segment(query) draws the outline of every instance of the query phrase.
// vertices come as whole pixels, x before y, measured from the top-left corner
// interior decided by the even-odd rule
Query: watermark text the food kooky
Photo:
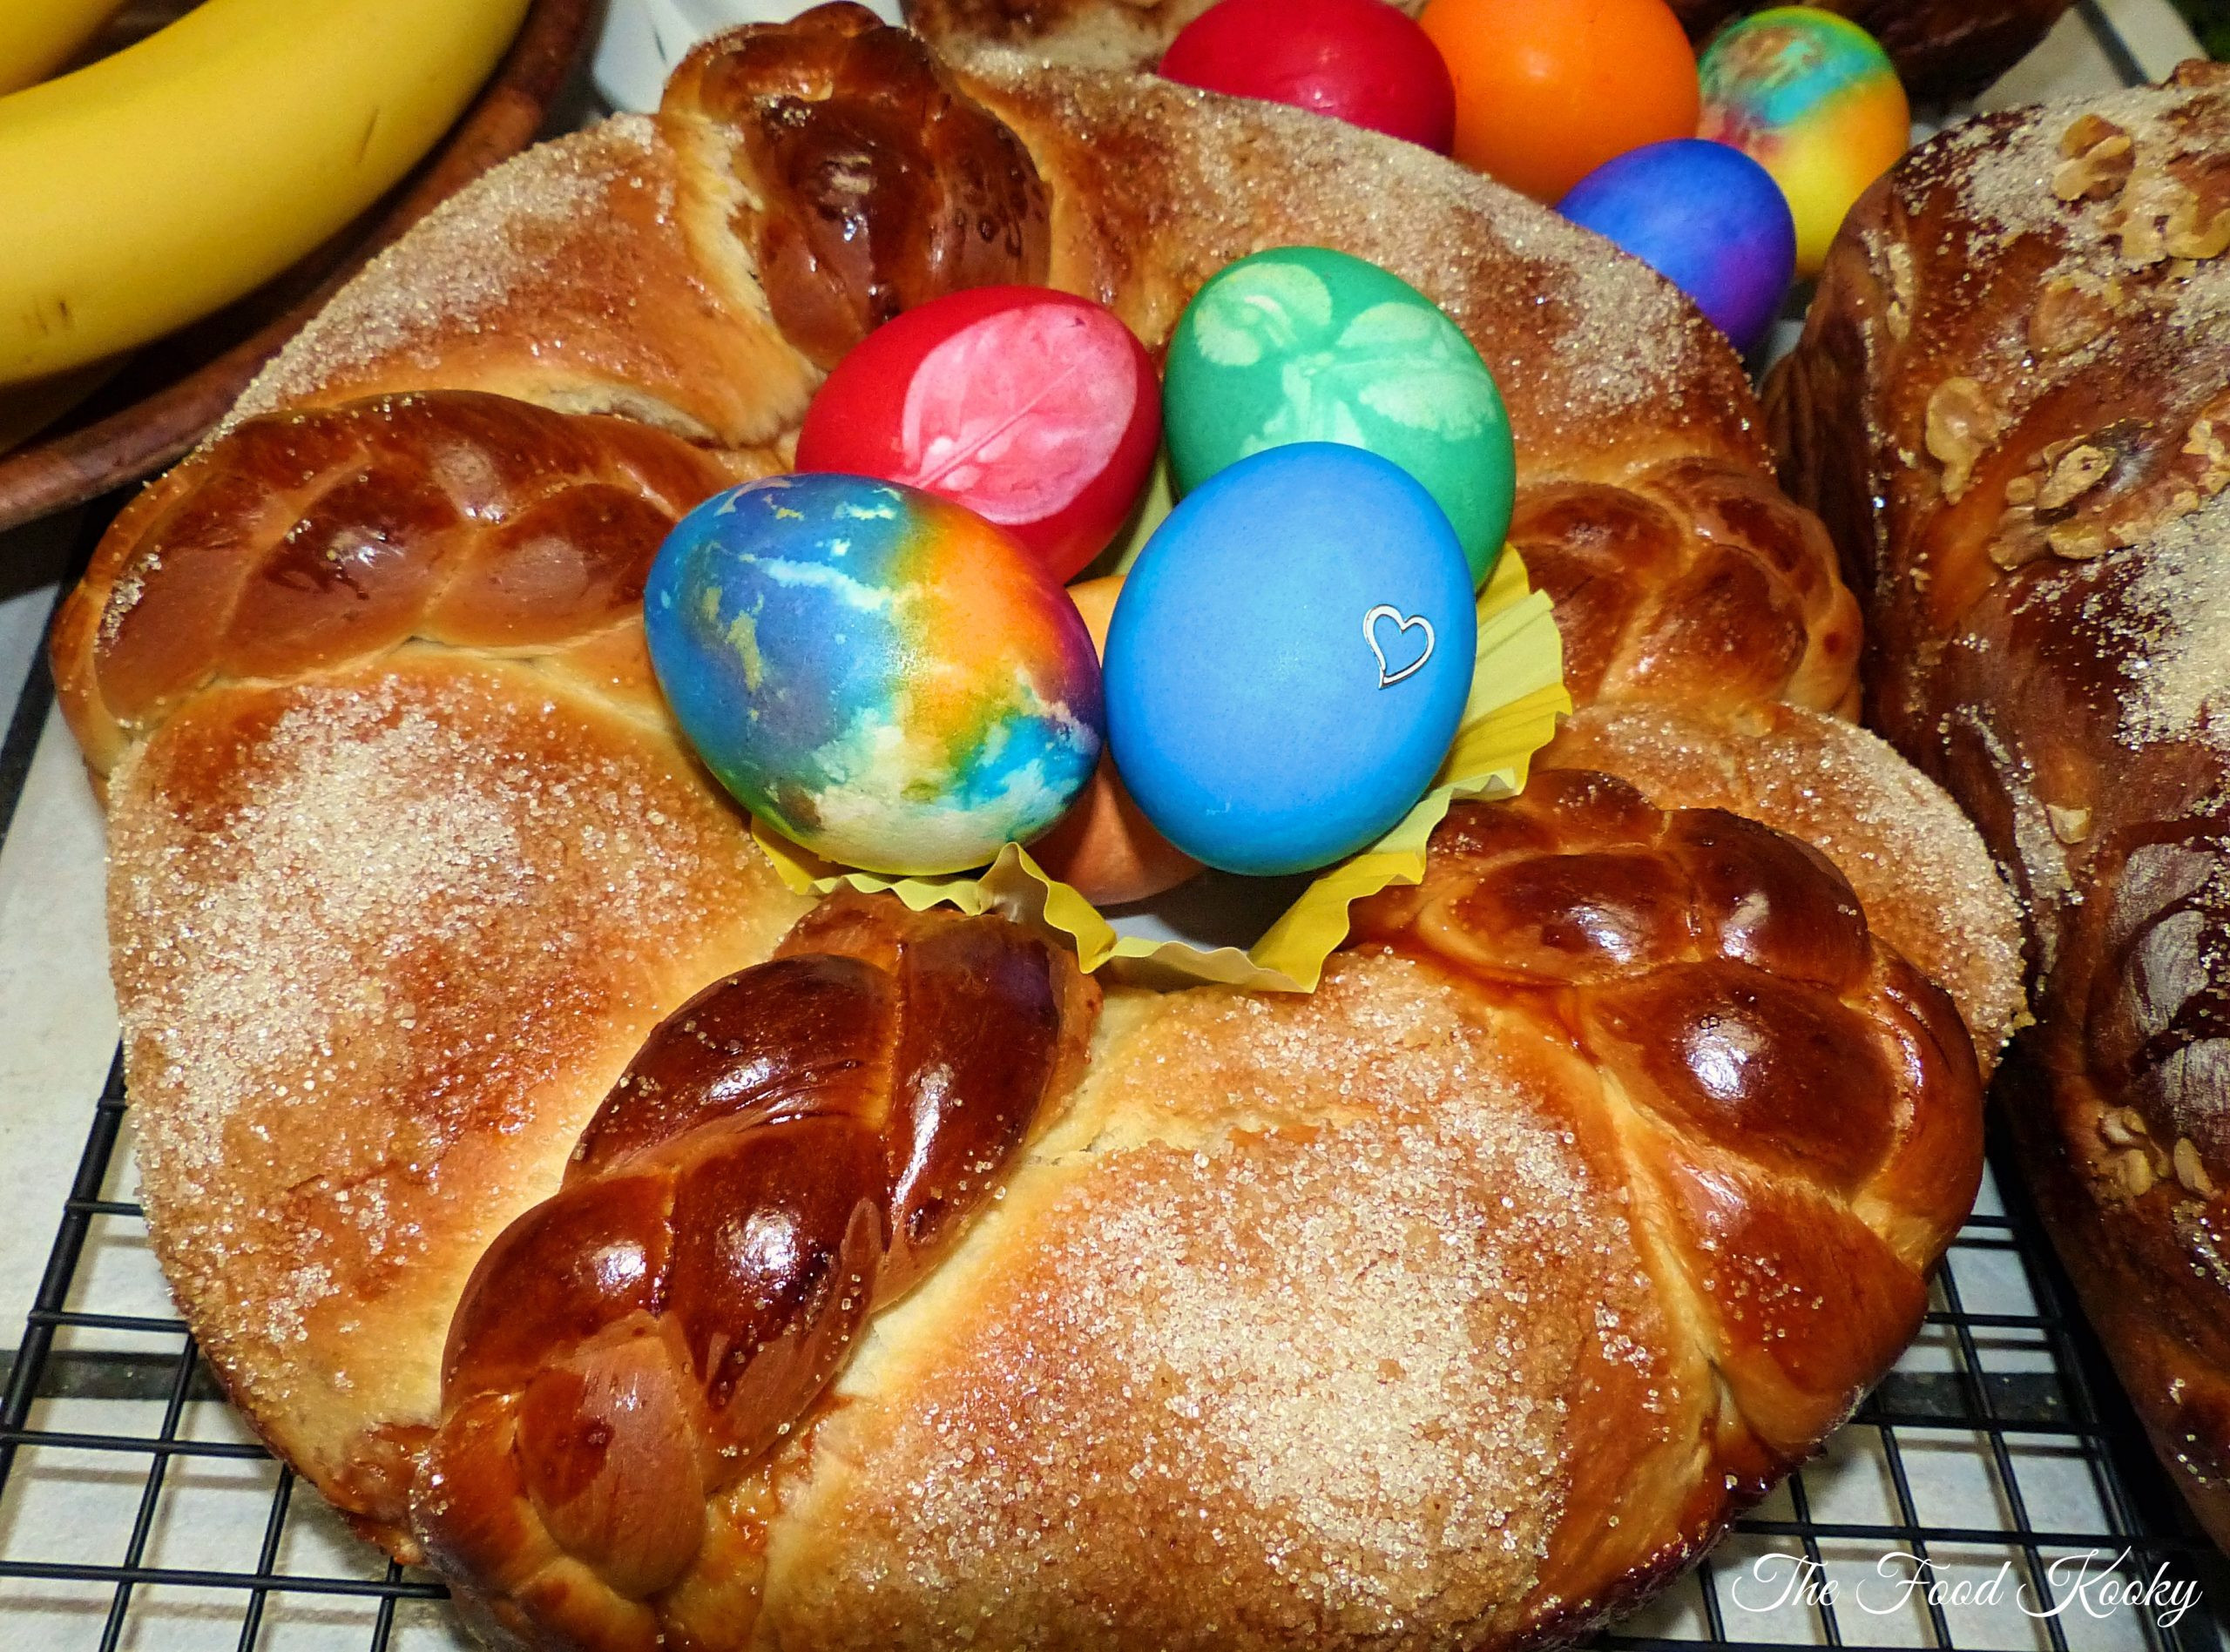
[[[2126,1550],[2090,1549],[2045,1561],[2042,1587],[2009,1559],[1991,1571],[1962,1567],[1956,1577],[1943,1576],[1930,1561],[1903,1551],[1884,1552],[1868,1574],[1848,1583],[1808,1556],[1775,1553],[1759,1555],[1730,1588],[1734,1604],[1744,1611],[1771,1611],[1792,1606],[1857,1609],[1881,1617],[1923,1603],[1949,1608],[2009,1608],[2037,1620],[2079,1615],[2101,1620],[2133,1608],[2149,1611],[2160,1628],[2173,1628],[2197,1604],[2200,1592],[2197,1580],[2174,1578],[2165,1562],[2146,1568]]]

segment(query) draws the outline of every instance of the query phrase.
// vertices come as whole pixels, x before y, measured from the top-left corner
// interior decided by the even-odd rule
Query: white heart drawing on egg
[[[1382,689],[1398,683],[1416,673],[1429,661],[1436,645],[1436,635],[1429,620],[1421,616],[1404,617],[1397,607],[1382,603],[1371,609],[1363,617],[1364,635],[1379,666],[1379,687]],[[1399,633],[1406,633],[1413,628],[1423,628],[1425,645],[1418,658],[1396,671],[1389,672],[1386,653],[1376,635],[1375,625],[1382,619],[1394,621]]]

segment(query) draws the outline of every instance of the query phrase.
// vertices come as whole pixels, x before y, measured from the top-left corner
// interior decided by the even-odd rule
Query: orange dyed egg
[[[1453,152],[1458,159],[1539,200],[1553,203],[1600,165],[1643,145],[1696,135],[1700,98],[1695,56],[1682,27],[1664,0],[1431,0],[1419,20],[1448,63],[1455,87],[1457,114]]]
[[[1030,854],[1047,873],[1076,888],[1098,907],[1109,907],[1151,898],[1186,882],[1201,870],[1200,864],[1175,847],[1146,819],[1118,778],[1104,747],[1096,771],[1076,804],[1052,831],[1029,846]],[[1124,579],[1113,575],[1068,588],[1097,649],[1104,653],[1108,626]]]

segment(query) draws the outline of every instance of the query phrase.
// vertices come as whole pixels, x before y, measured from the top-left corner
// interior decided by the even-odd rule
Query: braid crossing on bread
[[[120,516],[57,628],[57,680],[110,811],[112,944],[153,1243],[205,1353],[262,1436],[390,1554],[439,1566],[476,1629],[511,1648],[1479,1648],[1572,1632],[1672,1574],[1841,1420],[1908,1338],[1979,1175],[1979,1076],[2019,1005],[2013,916],[1979,844],[1947,800],[1847,722],[1859,629],[1820,524],[1777,495],[1741,364],[1669,286],[1549,213],[1421,151],[1297,112],[990,54],[949,64],[852,6],[708,42],[679,70],[655,119],[624,118],[530,152],[440,211],[339,296],[243,400],[227,428]],[[825,364],[896,310],[975,281],[1031,280],[1103,300],[1157,349],[1200,282],[1237,256],[1298,242],[1371,257],[1441,303],[1484,354],[1510,403],[1522,483],[1514,539],[1556,603],[1583,707],[1516,804],[1459,807],[1435,837],[1426,884],[1370,902],[1313,995],[1087,984],[1069,956],[1008,921],[791,895],[677,732],[648,669],[639,604],[648,564],[676,514],[725,484],[780,469]]]
[[[706,1506],[786,1435],[831,1379],[872,1309],[904,1292],[951,1244],[1078,1071],[1097,999],[1070,957],[997,918],[909,917],[895,925],[878,906],[849,896],[825,905],[791,933],[778,959],[707,987],[660,1025],[589,1123],[557,1195],[512,1224],[487,1251],[459,1304],[444,1353],[444,1419],[422,1469],[419,1524],[436,1560],[517,1601],[523,1615],[587,1644],[622,1644],[656,1624],[645,1601],[679,1583],[703,1549]]]

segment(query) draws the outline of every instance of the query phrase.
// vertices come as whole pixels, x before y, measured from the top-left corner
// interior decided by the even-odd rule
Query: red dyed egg
[[[1100,552],[1123,524],[1147,481],[1160,438],[1159,386],[1150,358],[1126,326],[1105,307],[1047,288],[1010,286],[971,289],[919,306],[875,330],[838,364],[808,410],[794,458],[799,471],[838,471],[906,483],[963,504],[1016,536],[1058,578],[1065,582]]]
[[[1455,91],[1449,70],[1436,45],[1415,21],[1383,0],[1222,0],[1186,26],[1166,51],[1159,69],[1163,77],[1210,91],[1291,105],[1448,153],[1452,145],[1456,118]]]

